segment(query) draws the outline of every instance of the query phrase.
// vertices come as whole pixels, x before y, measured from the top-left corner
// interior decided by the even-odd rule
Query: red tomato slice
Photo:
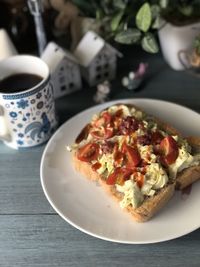
[[[104,138],[107,139],[112,137],[114,133],[114,132],[113,128],[105,128],[105,134]]]
[[[91,131],[91,135],[95,138],[97,139],[101,139],[104,138],[104,131],[102,130],[94,130],[96,131]]]
[[[95,143],[89,143],[80,148],[77,152],[77,158],[82,161],[89,162],[93,160],[97,159],[97,158],[99,154],[99,145]]]
[[[122,151],[116,150],[114,154],[115,167],[116,166],[119,164],[123,164],[122,163],[124,159],[124,153],[120,152]]]
[[[112,137],[113,136],[113,132],[114,132],[113,128],[104,128],[100,130],[99,128],[99,130],[91,131],[91,134],[94,138],[99,139],[107,139]]]
[[[161,156],[161,162],[167,165],[173,164],[176,160],[178,156],[179,152],[178,149],[178,145],[176,141],[175,141],[173,137],[169,136],[167,136],[161,141],[160,146],[160,151],[162,155]]]
[[[102,117],[100,117],[94,121],[94,126],[98,128],[103,126],[105,122],[105,119]]]
[[[121,168],[119,167],[115,169],[114,172],[109,175],[106,182],[108,185],[112,185],[116,184],[123,185],[126,180],[128,180],[133,171],[133,170],[126,168]]]
[[[117,177],[117,169],[115,169],[115,171],[109,175],[106,181],[107,184],[110,185],[114,185],[116,183]]]
[[[102,113],[98,119],[96,119],[95,123],[94,121],[94,126],[98,128],[104,126],[106,126],[111,123],[112,119],[112,115],[108,112],[106,111]]]
[[[106,125],[110,124],[112,119],[112,115],[108,112],[104,112],[102,115],[102,117],[103,117],[105,121],[105,125]]]
[[[122,149],[125,154],[126,154],[128,162],[128,165],[130,168],[138,166],[141,160],[141,157],[137,149],[138,148],[134,148],[124,143]]]

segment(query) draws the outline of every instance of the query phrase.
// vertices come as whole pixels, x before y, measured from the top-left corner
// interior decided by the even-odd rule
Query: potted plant
[[[72,0],[77,5],[84,15],[95,18],[93,22],[93,28],[95,23],[102,26],[97,28],[99,29],[104,38],[109,38],[113,39],[117,42],[125,44],[139,44],[146,52],[154,53],[158,52],[159,48],[157,40],[157,32],[162,52],[164,57],[171,67],[177,70],[184,68],[179,59],[178,55],[180,50],[187,50],[191,48],[194,39],[198,32],[200,32],[200,0],[151,0],[147,1],[143,0],[101,0],[103,1],[95,0]]]
[[[162,52],[165,59],[172,68],[176,70],[181,70],[185,68],[181,61],[179,56],[181,51],[187,51],[191,50],[193,45],[194,39],[200,32],[200,0],[189,0],[191,1],[186,0],[178,1],[168,0],[166,7],[161,9],[161,16],[163,20],[161,27],[158,32],[159,39]]]
[[[145,1],[143,0],[136,1],[132,0],[87,0],[89,1],[81,0],[72,0],[75,5],[77,5],[82,14],[87,17],[91,18],[95,18],[91,26],[94,28],[94,24],[98,25],[98,29],[100,34],[106,39],[114,40],[119,43],[124,44],[141,44],[142,48],[146,51],[152,53],[156,53],[159,49],[155,34],[159,25],[158,22],[158,16],[160,9],[159,4],[157,4],[158,0]]]

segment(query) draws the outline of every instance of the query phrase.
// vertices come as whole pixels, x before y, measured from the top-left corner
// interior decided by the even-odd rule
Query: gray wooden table
[[[180,238],[166,242],[146,245],[129,245],[113,243],[95,238],[87,235],[74,228],[57,215],[44,196],[40,183],[39,169],[41,157],[45,146],[43,146],[20,152],[11,149],[0,143],[0,266],[5,267],[11,266],[26,267],[36,266],[40,267],[45,266],[53,267],[76,266],[112,266],[163,267],[174,266],[178,267],[185,266],[195,267],[200,266],[200,229]],[[165,63],[160,55],[145,55],[145,61],[149,63],[149,72],[146,84],[144,84],[141,90],[136,93],[127,91],[120,86],[120,79],[127,71],[136,66],[140,58],[128,51],[124,59],[120,62],[118,79],[113,84],[113,88],[111,98],[116,99],[138,97],[153,98],[167,100],[181,104],[200,112],[200,79],[184,72],[176,72],[170,69]],[[68,96],[56,101],[57,110],[60,121],[60,124],[78,112],[95,104],[92,99],[95,91],[84,86],[83,90],[72,95]]]

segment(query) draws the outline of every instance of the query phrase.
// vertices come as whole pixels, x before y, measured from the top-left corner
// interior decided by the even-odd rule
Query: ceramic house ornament
[[[17,55],[18,54],[16,49],[9,36],[6,30],[4,29],[0,29],[0,60],[2,60],[14,55]]]
[[[94,86],[106,80],[110,80],[114,79],[116,75],[117,57],[122,57],[122,54],[106,42],[99,36],[95,33],[89,30],[83,37],[74,52],[74,55],[78,61],[81,67],[81,71],[83,78],[87,81],[90,86]]]
[[[41,58],[46,62],[50,69],[52,78],[52,82],[54,83],[54,94],[55,98],[59,98],[60,97],[71,93],[80,89],[82,85],[79,65],[75,57],[69,52],[63,49],[59,46],[53,42],[50,42],[47,46],[43,53]]]

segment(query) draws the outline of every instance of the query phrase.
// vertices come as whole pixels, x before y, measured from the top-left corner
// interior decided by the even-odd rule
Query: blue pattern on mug
[[[57,121],[55,115],[55,107],[54,102],[53,89],[50,83],[46,83],[44,87],[40,87],[39,90],[34,90],[25,95],[24,93],[22,98],[17,98],[14,94],[12,99],[11,93],[8,98],[3,95],[3,105],[7,113],[7,118],[12,126],[11,130],[12,134],[12,138],[14,141],[10,145],[8,141],[7,144],[17,148],[29,147],[41,144],[48,140],[57,127]]]
[[[25,134],[29,133],[31,138],[31,139],[35,140],[36,136],[38,138],[42,138],[42,134],[48,134],[48,133],[51,128],[51,124],[46,114],[47,113],[42,113],[41,118],[42,118],[42,122],[37,121],[33,122],[26,127],[25,130]]]

